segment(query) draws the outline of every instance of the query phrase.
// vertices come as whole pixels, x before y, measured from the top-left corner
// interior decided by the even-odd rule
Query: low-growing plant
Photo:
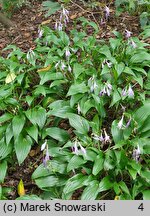
[[[89,36],[86,30],[78,31],[74,29],[68,34],[56,24],[56,31],[46,27],[40,27],[35,49],[30,49],[28,53],[24,53],[14,45],[9,46],[5,49],[12,49],[7,58],[0,57],[0,125],[0,182],[3,183],[12,158],[17,157],[18,163],[22,164],[33,146],[39,145],[43,154],[43,161],[32,174],[32,179],[43,192],[41,199],[70,199],[74,198],[83,200],[106,199],[113,199],[117,198],[123,200],[146,199],[150,197],[149,185],[150,181],[150,160],[149,156],[150,152],[150,102],[149,98],[150,92],[150,54],[148,48],[149,44],[142,41],[126,32],[126,39],[118,32],[114,31],[114,38],[110,38],[108,43],[97,40],[95,36],[97,32],[96,23],[83,20],[84,26],[93,26],[93,35]],[[33,198],[25,195],[25,199]]]
[[[0,0],[0,2],[2,5],[2,10],[7,13],[8,16],[11,17],[14,11],[19,8],[25,5],[30,5],[29,1],[27,0]]]
[[[150,2],[146,0],[130,0],[132,1],[126,0],[115,0],[116,11],[116,15],[117,13],[118,15],[124,11],[128,11],[130,13],[139,15],[140,23],[140,24],[142,28],[147,25],[149,25],[150,15]]]

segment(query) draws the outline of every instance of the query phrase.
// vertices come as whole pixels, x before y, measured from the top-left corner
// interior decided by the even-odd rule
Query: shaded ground
[[[41,3],[37,1],[30,0],[31,4],[30,6],[25,6],[16,11],[12,16],[12,20],[17,24],[17,28],[5,29],[0,23],[0,54],[7,54],[1,50],[10,44],[14,44],[21,48],[23,51],[27,52],[30,48],[34,48],[35,46],[34,40],[38,37],[38,30],[40,23],[45,24],[53,28],[56,20],[59,16],[59,12],[52,16],[47,18],[44,17],[44,12],[41,11]],[[103,39],[107,39],[114,36],[112,32],[114,30],[124,33],[125,29],[133,32],[133,36],[138,36],[140,30],[138,17],[129,15],[127,12],[118,17],[115,16],[115,8],[113,3],[109,4],[111,11],[109,20],[105,23],[101,24],[101,18],[104,18],[104,13],[105,1],[98,1],[101,2],[97,7],[92,9],[88,4],[83,4],[79,1],[71,1],[67,8],[70,13],[70,22],[67,29],[68,33],[74,27],[73,24],[74,20],[82,16],[87,18],[92,21],[94,21],[98,24],[99,28],[99,33],[97,37]],[[32,181],[31,176],[33,172],[36,168],[42,161],[42,155],[39,148],[35,147],[37,148],[31,150],[30,154],[21,166],[18,166],[17,162],[9,167],[7,176],[5,182],[3,186],[9,187],[13,187],[15,189],[9,193],[9,199],[15,199],[17,196],[17,186],[21,178],[23,180],[27,194],[35,194],[39,195],[40,191]],[[78,190],[77,194],[74,194],[73,199],[77,199],[80,193]],[[80,29],[81,28],[80,23],[77,23],[77,28]],[[89,33],[92,33],[92,29],[88,29]],[[63,129],[66,126],[62,125]]]
[[[41,9],[41,3],[37,1],[30,0],[31,4],[28,6],[24,6],[16,11],[12,16],[12,20],[17,24],[17,28],[13,28],[7,29],[0,24],[0,51],[9,44],[15,44],[20,47],[23,51],[27,51],[35,46],[34,41],[38,36],[38,29],[39,25],[43,22],[52,27],[53,28],[59,12],[52,16],[47,18],[44,17],[44,13]],[[110,17],[106,24],[101,24],[101,18],[104,17],[104,11],[105,3],[101,2],[98,6],[93,9],[90,6],[89,8],[87,3],[83,5],[80,1],[72,1],[67,8],[70,13],[70,21],[68,31],[72,29],[74,20],[82,16],[87,18],[92,21],[95,21],[99,26],[99,38],[108,38],[113,36],[112,30],[116,30],[123,33],[127,29],[132,32],[134,36],[138,36],[140,28],[139,27],[139,21],[137,16],[132,16],[127,13],[128,12],[124,13],[118,17],[115,17],[115,8],[113,3],[109,4],[110,10]],[[81,28],[79,24],[77,24],[77,28]]]

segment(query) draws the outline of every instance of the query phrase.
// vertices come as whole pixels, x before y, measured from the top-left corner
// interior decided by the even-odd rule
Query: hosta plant
[[[7,58],[0,58],[0,125],[0,183],[4,182],[8,166],[12,166],[12,158],[17,157],[18,163],[22,164],[32,148],[39,145],[43,156],[41,163],[32,174],[32,179],[43,192],[40,197],[44,199],[70,199],[74,198],[83,200],[106,199],[113,199],[117,198],[122,200],[147,199],[150,195],[149,187],[150,183],[150,155],[150,102],[149,98],[150,92],[150,54],[148,48],[148,44],[131,35],[129,31],[125,31],[125,38],[118,32],[114,31],[114,38],[110,38],[107,43],[96,39],[97,27],[95,23],[83,20],[84,27],[80,32],[74,29],[68,35],[59,24],[55,25],[55,30],[45,27],[39,28],[39,37],[36,41],[37,45],[34,50],[30,49],[27,54],[14,46],[6,47],[12,50]],[[88,35],[85,28],[90,25],[93,29],[93,35]]]

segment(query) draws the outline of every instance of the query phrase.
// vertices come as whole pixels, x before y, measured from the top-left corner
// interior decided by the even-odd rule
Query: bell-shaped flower
[[[127,30],[125,30],[125,36],[127,39],[131,37],[132,32]]]
[[[123,124],[124,116],[123,114],[122,117],[120,121],[118,123],[118,128],[121,129],[123,128]]]
[[[104,139],[105,144],[106,143],[110,143],[111,142],[110,137],[107,133],[105,129],[104,130],[104,136],[105,134]]]
[[[108,6],[106,6],[104,10],[105,12],[105,18],[107,21],[110,15],[110,10]]]
[[[134,96],[134,92],[131,86],[129,84],[128,93],[127,91],[128,95],[129,98],[133,98]]]

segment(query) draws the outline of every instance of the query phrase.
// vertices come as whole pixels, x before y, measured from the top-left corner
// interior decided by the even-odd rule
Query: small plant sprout
[[[105,6],[104,13],[105,11],[105,18],[107,21],[110,15],[110,10],[108,6]]]
[[[119,129],[123,129],[123,126],[124,114],[123,114],[121,119],[118,123],[118,127]]]
[[[134,149],[133,152],[132,156],[134,160],[138,163],[140,158],[141,151],[140,150],[140,149],[138,144],[137,149]]]
[[[129,98],[133,98],[134,96],[134,92],[131,86],[132,85],[129,85],[128,92],[127,93]]]
[[[126,39],[130,38],[132,33],[131,31],[125,30],[125,35]]]

